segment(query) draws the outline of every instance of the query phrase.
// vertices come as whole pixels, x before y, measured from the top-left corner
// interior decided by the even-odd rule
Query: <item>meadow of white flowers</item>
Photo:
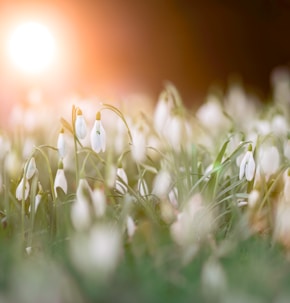
[[[176,88],[168,82],[153,109],[132,114],[115,105],[77,99],[60,107],[60,113],[40,105],[15,109],[11,117],[11,128],[0,133],[0,267],[0,302],[92,302],[96,300],[124,302],[165,300],[220,302],[269,302],[260,298],[285,302],[290,298],[290,292],[282,286],[290,275],[289,259],[290,243],[290,139],[289,131],[290,105],[290,75],[281,71],[273,79],[273,93],[269,102],[261,102],[238,85],[230,86],[225,94],[211,93],[196,112],[185,107]],[[249,267],[250,274],[235,280],[228,264],[242,264]],[[263,264],[261,258],[274,250],[281,270],[277,276],[276,265],[272,264],[273,271],[266,271],[268,259]],[[255,292],[242,281],[251,281],[255,265],[260,272]],[[253,254],[258,262],[249,263],[252,249],[249,243],[263,243]],[[270,289],[263,275],[278,281]],[[249,248],[244,255],[238,255],[244,246]],[[232,265],[237,275],[236,265]],[[282,289],[280,297],[277,292]]]

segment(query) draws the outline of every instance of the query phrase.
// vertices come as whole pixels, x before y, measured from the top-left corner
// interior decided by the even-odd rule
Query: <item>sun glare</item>
[[[52,34],[47,27],[39,23],[35,22],[28,22],[20,25],[13,31],[8,42],[8,54],[13,64],[22,71],[28,74],[37,74],[41,72],[50,67],[53,61],[55,54],[56,47],[54,38]]]

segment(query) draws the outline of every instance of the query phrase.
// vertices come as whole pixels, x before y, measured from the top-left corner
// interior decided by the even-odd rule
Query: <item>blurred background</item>
[[[23,98],[23,92],[30,87],[39,86],[50,96],[50,100],[61,100],[61,97],[73,92],[87,96],[94,95],[107,98],[123,98],[134,93],[144,93],[156,100],[165,80],[169,80],[176,85],[187,105],[200,104],[211,86],[216,84],[225,87],[231,77],[240,77],[249,88],[264,96],[270,93],[270,74],[276,66],[289,66],[290,50],[290,0],[243,0],[239,1],[217,0],[192,1],[188,0],[124,0],[120,1],[108,0],[37,0],[0,0],[0,99],[2,112],[17,100]],[[35,20],[43,22],[55,36],[57,49],[57,61],[51,69],[37,76],[25,75],[12,67],[5,52],[7,40],[12,27],[24,20]]]

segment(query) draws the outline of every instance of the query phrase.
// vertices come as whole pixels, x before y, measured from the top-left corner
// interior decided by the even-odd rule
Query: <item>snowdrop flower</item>
[[[274,239],[275,239],[284,245],[289,249],[290,247],[290,204],[286,201],[283,199],[281,199],[278,204],[274,225]]]
[[[34,207],[34,213],[36,212],[41,201],[42,195],[43,194],[39,193],[35,196]],[[29,205],[29,209],[28,210],[30,214],[31,211],[31,205]]]
[[[132,155],[135,161],[139,163],[144,161],[146,158],[146,139],[145,134],[140,127],[134,127],[131,132],[133,141],[131,149]]]
[[[67,193],[67,182],[64,171],[63,167],[63,163],[60,161],[58,169],[56,173],[56,174],[54,182],[54,189],[56,197],[57,195],[57,190],[55,190],[59,187],[65,192],[63,193]]]
[[[288,128],[287,121],[285,117],[281,115],[276,115],[272,120],[271,124],[272,126],[272,130],[275,135],[280,136],[286,136],[287,134]]]
[[[186,140],[184,140],[184,135],[185,131],[186,131],[182,121],[181,117],[175,114],[176,115],[172,115],[168,121],[166,136],[169,142],[173,148],[174,150],[179,151],[181,146]]]
[[[76,200],[71,209],[71,216],[72,222],[76,230],[83,230],[89,227],[91,220],[90,211],[89,207],[91,198],[91,190],[88,183],[86,179],[80,179],[77,190],[76,195]]]
[[[268,146],[266,147],[262,147],[260,148],[259,159],[260,169],[261,173],[263,173],[268,177],[273,174],[276,173],[279,167],[280,163],[280,157],[278,149],[274,146]]]
[[[162,92],[157,103],[154,114],[154,126],[157,132],[162,133],[162,131],[163,131],[170,114],[171,110],[173,106],[171,97],[170,96],[167,91],[163,91],[165,92]]]
[[[177,219],[171,226],[170,229],[171,235],[173,239],[177,244],[185,247],[201,240],[208,236],[209,233],[213,230],[214,224],[213,215],[211,210],[203,205],[203,199],[200,193],[197,193],[192,196],[184,207],[182,211],[178,214]]]
[[[30,188],[30,186],[28,180],[26,179],[24,184],[24,177],[23,177],[20,182],[16,189],[16,197],[20,202],[23,198],[25,201],[28,197],[29,192]]]
[[[115,186],[117,190],[118,191],[122,194],[125,194],[128,190],[128,179],[127,175],[125,171],[122,167],[119,167],[117,170],[117,177]],[[119,178],[120,180],[117,179]]]
[[[106,146],[106,134],[101,122],[101,113],[99,112],[97,112],[96,117],[93,128],[91,132],[91,146],[93,150],[97,153],[101,152],[99,151],[105,152]]]
[[[96,217],[103,217],[106,211],[106,197],[104,191],[104,189],[98,187],[94,189],[92,193],[92,200],[95,212]]]
[[[196,113],[196,115],[201,124],[207,128],[210,132],[215,134],[222,130],[226,129],[230,126],[229,122],[225,117],[224,115],[222,106],[220,101],[218,97],[214,95],[209,95],[206,102],[201,106],[199,108]]]
[[[64,134],[64,130],[62,127],[59,133],[57,143],[57,147],[59,155],[60,158],[63,159],[66,153],[66,147]]]
[[[160,198],[164,198],[169,192],[172,181],[171,175],[170,174],[167,170],[163,169],[158,172],[153,181],[153,194]]]
[[[118,229],[114,226],[106,224],[93,226],[89,232],[85,234],[77,233],[73,236],[70,242],[70,254],[73,262],[77,269],[83,273],[93,275],[101,279],[106,279],[113,273],[117,266],[122,252],[122,246],[121,235]]]
[[[285,171],[284,176],[284,191],[283,189],[284,199],[286,203],[287,201],[290,205],[290,170],[289,168]]]
[[[78,108],[76,112],[75,129],[76,135],[78,139],[84,139],[86,137],[87,131],[86,123],[83,115],[81,109]]]
[[[149,195],[149,191],[148,186],[144,178],[140,178],[139,180],[138,178],[138,182],[137,186],[139,193],[141,196],[145,196]]]
[[[261,198],[260,196],[260,192],[256,189],[254,189],[249,193],[248,200],[248,206],[252,208],[254,208],[258,203]]]
[[[136,225],[135,225],[134,221],[131,216],[128,216],[126,222],[127,229],[127,233],[129,238],[132,238],[134,234],[136,229]]]
[[[251,144],[250,144],[248,149],[242,160],[240,166],[239,177],[240,181],[245,175],[247,181],[252,181],[254,177],[255,171],[255,162],[253,157],[252,146]]]
[[[28,161],[30,162],[26,162],[26,164],[24,168],[24,173],[25,171],[26,175],[27,180],[31,179],[35,173],[37,169],[36,167],[35,158],[33,157]]]

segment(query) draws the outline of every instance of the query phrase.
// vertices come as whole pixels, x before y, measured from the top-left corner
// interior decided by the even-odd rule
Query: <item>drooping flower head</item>
[[[23,198],[25,201],[28,197],[30,189],[30,186],[28,180],[26,179],[24,183],[24,177],[23,177],[18,185],[16,189],[16,197],[20,202]]]
[[[28,180],[32,178],[36,171],[37,170],[36,165],[35,158],[33,157],[27,162],[26,163],[24,169],[25,175],[26,173],[26,177]]]
[[[65,175],[62,161],[59,162],[58,170],[57,170],[54,182],[54,189],[56,197],[57,195],[57,190],[55,190],[59,187],[60,188],[65,192],[63,193],[67,193],[67,181]]]
[[[101,113],[99,112],[97,112],[96,117],[93,128],[91,132],[91,146],[93,150],[97,153],[102,152],[100,151],[105,152],[106,146],[106,134],[104,129],[102,125],[101,118]]]
[[[57,147],[59,155],[60,158],[63,159],[66,153],[66,147],[64,135],[64,130],[65,129],[61,128],[59,133],[57,143]]]
[[[84,139],[86,137],[87,131],[86,123],[84,117],[80,108],[78,108],[76,112],[75,129],[76,135],[78,139]]]
[[[245,175],[247,181],[252,181],[254,177],[255,173],[255,167],[256,167],[253,155],[252,149],[252,145],[250,144],[247,151],[244,156],[241,162],[240,167],[239,173],[239,177],[240,181]]]

